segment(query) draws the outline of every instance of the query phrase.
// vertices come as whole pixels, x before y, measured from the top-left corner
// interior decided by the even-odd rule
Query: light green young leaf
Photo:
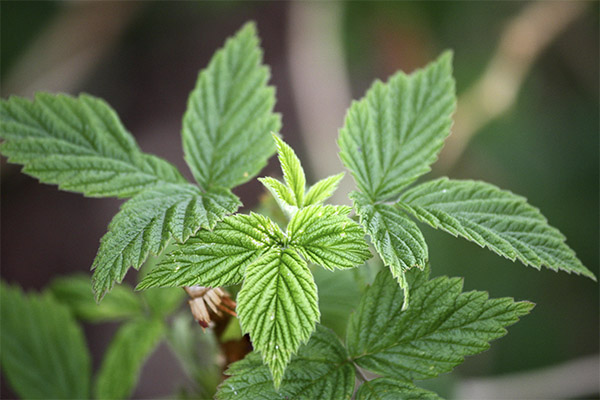
[[[416,380],[430,378],[449,371],[464,361],[465,356],[477,354],[489,348],[489,342],[507,334],[505,327],[515,323],[532,309],[533,304],[528,302],[515,302],[511,298],[489,299],[486,292],[462,292],[462,279],[442,277],[427,281],[418,275],[426,274],[418,270],[411,271],[408,275],[417,275],[411,283],[411,306],[402,312],[403,293],[389,272],[383,269],[363,297],[356,313],[352,315],[349,323],[346,343],[353,360],[361,367],[381,375],[402,380]]]
[[[233,285],[241,282],[247,266],[253,262],[262,254],[273,246],[281,244],[283,240],[283,234],[278,226],[269,219],[258,214],[252,213],[248,215],[238,214],[226,218],[217,224],[213,231],[202,230],[183,244],[178,244],[173,252],[160,264],[145,277],[136,289],[145,289],[153,287],[176,287],[197,285],[215,287]]]
[[[292,197],[293,203],[290,204],[302,209],[304,203],[304,197],[306,186],[305,174],[300,162],[293,149],[280,138],[273,133],[273,137],[276,143],[278,156],[286,183]]]
[[[123,284],[114,288],[108,296],[106,296],[101,304],[96,303],[92,290],[89,276],[81,274],[65,277],[61,277],[54,280],[48,288],[54,298],[64,305],[68,306],[75,316],[83,321],[97,322],[110,321],[126,319],[142,315],[144,311],[144,307],[140,296],[136,295],[133,290],[129,285]]]
[[[165,185],[145,191],[126,202],[110,223],[108,233],[102,238],[100,247],[92,267],[95,271],[92,280],[92,286],[98,300],[118,282],[122,281],[129,267],[139,268],[150,253],[157,255],[164,249],[170,237],[182,243],[200,228],[211,228],[225,215],[236,211],[240,204],[239,199],[229,191],[224,189],[203,193],[194,185],[187,184],[183,185]]]
[[[277,132],[281,127],[280,116],[272,112],[275,102],[275,92],[273,87],[266,85],[270,75],[268,67],[262,65],[262,55],[254,23],[248,23],[232,38],[228,39],[224,47],[216,52],[206,69],[200,72],[195,89],[190,94],[187,110],[184,116],[182,133],[185,158],[199,184],[206,189],[215,186],[231,188],[249,180],[265,166],[267,159],[276,151],[269,132]]]
[[[258,179],[269,191],[277,201],[280,206],[284,210],[289,207],[294,207],[296,211],[296,209],[294,196],[287,186],[283,183],[275,178],[268,177],[258,178]]]
[[[342,171],[342,173],[328,177],[319,181],[312,186],[308,191],[304,200],[304,206],[314,205],[321,204],[330,197],[331,197],[337,188],[339,183],[345,174]]]
[[[260,352],[264,361],[270,369],[276,389],[278,387],[291,357],[302,343],[306,342],[314,330],[319,317],[317,290],[313,277],[305,262],[291,249],[273,248],[252,264],[246,268],[246,275],[242,288],[237,297],[237,311],[244,333],[249,333],[255,350]]]
[[[356,395],[356,400],[442,400],[436,393],[420,388],[409,382],[386,378],[379,378],[363,383],[359,388]]]
[[[314,205],[303,208],[296,213],[288,225],[287,231],[288,235],[288,244],[301,253],[306,260],[331,270],[335,268],[351,268],[363,263],[371,257],[362,228],[355,222],[347,217],[352,208],[344,206],[328,206]]]
[[[0,356],[3,373],[11,387],[21,398],[29,399],[34,398],[90,398],[90,374],[91,364],[83,333],[66,306],[60,304],[49,295],[25,294],[18,288],[9,286],[2,282],[0,289]]]
[[[595,280],[594,274],[585,267],[570,248],[565,243],[565,237],[555,228],[550,226],[538,209],[528,204],[525,198],[483,182],[450,180],[442,178],[416,186],[402,195],[398,204],[423,222],[457,236],[461,236],[512,260],[518,259],[525,264],[540,269],[542,265],[554,271],[559,270],[581,274]]]
[[[249,399],[247,400],[296,399],[312,400],[317,399],[350,399],[354,390],[355,378],[354,367],[349,363],[347,351],[336,336],[328,329],[318,324],[316,329],[307,344],[301,346],[297,354],[293,357],[284,374],[279,390],[275,391],[271,375],[267,367],[262,363],[260,355],[256,352],[251,353],[244,359],[232,364],[226,372],[230,377],[219,386],[216,398],[220,400]]]
[[[81,95],[77,98],[66,95],[54,95],[39,92],[33,101],[13,96],[7,100],[0,100],[0,137],[4,139],[1,148],[2,153],[12,162],[25,165],[23,171],[45,183],[58,184],[61,189],[83,193],[88,196],[99,197],[113,196],[130,197],[143,190],[164,183],[184,183],[184,179],[174,166],[162,159],[142,152],[131,135],[123,126],[115,112],[103,100],[87,95]]]
[[[385,265],[389,267],[393,275],[398,281],[405,294],[405,301],[404,308],[408,306],[409,290],[405,278],[405,272],[414,267],[423,269],[428,259],[428,248],[422,233],[415,223],[409,219],[398,206],[385,204],[370,204],[367,197],[357,191],[351,194],[354,201],[354,206],[360,218],[360,223],[371,238],[372,242]]]
[[[344,126],[340,131],[339,142],[340,156],[344,164],[352,173],[359,188],[372,202],[388,200],[398,195],[401,190],[429,170],[450,131],[456,100],[454,83],[451,64],[452,56],[451,52],[446,52],[423,70],[419,70],[409,75],[399,72],[390,78],[387,83],[375,82],[362,100],[354,102],[348,111]]]
[[[136,386],[143,364],[165,335],[165,327],[163,322],[158,319],[144,319],[140,318],[126,323],[120,327],[106,352],[95,383],[95,398],[100,399],[117,399],[128,398]]]

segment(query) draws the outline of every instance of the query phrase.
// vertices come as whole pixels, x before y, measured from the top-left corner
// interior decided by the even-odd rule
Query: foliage
[[[487,292],[463,292],[461,279],[441,277],[429,280],[428,247],[419,227],[410,217],[474,242],[508,258],[535,267],[572,272],[596,279],[565,243],[565,237],[521,197],[482,182],[441,179],[413,185],[431,167],[450,131],[456,100],[450,51],[428,66],[409,75],[399,71],[385,83],[377,80],[362,99],[351,104],[339,136],[340,157],[356,182],[357,190],[350,194],[354,207],[325,205],[344,174],[327,177],[307,189],[305,172],[294,150],[279,137],[280,116],[273,112],[275,98],[254,25],[250,23],[229,39],[200,74],[183,119],[183,153],[196,181],[191,184],[167,161],[142,152],[107,103],[88,95],[78,96],[39,94],[31,101],[14,96],[0,103],[1,149],[9,161],[24,165],[23,172],[64,189],[90,196],[128,198],[110,224],[93,263],[92,287],[97,303],[121,281],[130,267],[140,268],[151,255],[160,255],[169,245],[171,250],[136,286],[144,295],[136,295],[119,286],[97,307],[81,278],[62,279],[51,285],[50,294],[25,296],[16,288],[2,287],[2,365],[12,385],[23,397],[89,397],[91,386],[97,398],[127,397],[133,391],[143,363],[163,338],[170,337],[184,364],[192,364],[193,357],[180,356],[192,340],[164,321],[181,303],[181,291],[155,289],[198,285],[211,287],[240,285],[236,309],[243,334],[248,333],[255,351],[228,369],[229,378],[220,385],[217,398],[352,398],[357,375],[361,381],[355,398],[437,398],[436,394],[417,387],[414,382],[450,371],[468,356],[480,353],[532,308],[532,303],[488,298]],[[312,270],[318,266],[340,274],[366,263],[371,257],[366,235],[385,266],[362,296],[344,330],[345,312],[331,311],[338,332],[347,331],[344,345],[330,329],[317,324],[320,318],[319,293]],[[235,214],[242,203],[230,190],[257,175],[276,149],[284,179],[259,178],[289,220],[283,229],[268,214]],[[89,321],[125,320],[108,349],[93,385],[83,337],[73,317]],[[380,377],[369,381],[362,376],[365,369]],[[33,374],[25,367],[37,365]],[[41,382],[53,382],[46,389]]]

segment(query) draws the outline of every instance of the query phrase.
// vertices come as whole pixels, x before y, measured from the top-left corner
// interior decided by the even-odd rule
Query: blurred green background
[[[256,21],[278,96],[277,110],[283,114],[283,135],[309,166],[313,181],[340,170],[335,140],[350,98],[360,98],[375,78],[384,80],[399,68],[408,72],[432,60],[445,49],[452,49],[459,97],[481,78],[515,18],[525,15],[532,3],[522,2],[268,2],[31,2],[1,1],[1,97],[13,94],[29,96],[37,90],[85,92],[107,99],[145,150],[166,158],[191,177],[183,162],[179,134],[188,94],[213,52],[248,19]],[[486,180],[528,198],[563,233],[584,264],[598,276],[599,236],[599,2],[577,2],[579,8],[568,25],[554,34],[527,65],[514,102],[502,113],[481,126],[456,159],[441,153],[440,162],[426,178],[443,175]],[[510,335],[494,343],[490,351],[470,359],[457,370],[458,377],[482,377],[537,369],[588,356],[599,357],[599,286],[590,280],[544,269],[540,272],[503,259],[475,245],[422,226],[429,244],[433,275],[465,276],[465,289],[487,290],[492,297],[508,296],[538,303],[532,314],[510,329]],[[120,203],[115,200],[91,200],[41,185],[2,158],[2,278],[28,288],[43,288],[54,276],[89,270],[101,236]],[[178,372],[162,373],[166,352],[159,350],[150,360],[135,396],[140,398],[163,396],[169,394]],[[96,366],[115,326],[86,329]],[[254,181],[235,190],[248,209],[254,207],[262,190]],[[526,28],[516,42],[516,61],[522,61],[529,45]],[[272,161],[262,174],[278,174],[278,164]],[[3,383],[2,399],[12,395]],[[488,100],[493,102],[497,93],[490,90]],[[554,12],[561,18],[569,18],[567,13]],[[341,82],[337,87],[319,82]]]

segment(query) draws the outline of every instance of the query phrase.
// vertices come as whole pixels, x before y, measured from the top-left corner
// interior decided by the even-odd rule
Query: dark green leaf
[[[143,364],[156,347],[165,334],[165,327],[163,322],[158,319],[140,319],[125,323],[119,329],[106,352],[95,383],[95,396],[99,399],[117,399],[129,397],[136,386]]]
[[[25,399],[40,399],[89,398],[90,384],[90,358],[82,331],[67,308],[48,295],[44,296],[33,294],[25,295],[19,288],[9,286],[2,282],[0,293],[0,332],[1,362],[4,375],[14,391]]]
[[[206,189],[216,186],[231,188],[249,180],[261,170],[276,149],[269,132],[277,132],[281,126],[280,115],[272,113],[275,102],[275,90],[267,84],[270,74],[269,69],[262,65],[262,53],[254,24],[248,23],[232,38],[227,41],[224,47],[216,52],[206,69],[200,72],[195,88],[190,95],[187,109],[183,121],[183,144],[186,160],[199,184]]]
[[[555,271],[560,270],[581,274],[595,280],[594,274],[584,267],[573,251],[564,243],[565,237],[555,228],[550,226],[538,209],[528,204],[525,198],[483,182],[465,180],[459,181],[442,178],[416,186],[404,193],[399,204],[420,220],[455,235],[459,235],[512,260],[518,259],[525,264],[540,269],[541,265]]]
[[[352,173],[359,188],[372,202],[386,200],[398,195],[401,190],[429,170],[450,131],[452,122],[451,117],[455,108],[455,90],[451,64],[452,54],[447,51],[436,61],[410,75],[399,72],[390,78],[386,84],[376,81],[362,100],[353,103],[348,112],[339,136],[340,156],[345,165]]]
[[[144,309],[140,297],[133,292],[133,288],[125,284],[114,288],[101,304],[97,304],[94,298],[90,282],[89,276],[85,275],[74,275],[76,276],[63,277],[55,279],[51,284],[49,289],[53,296],[60,302],[68,306],[77,318],[87,321],[97,322],[117,320],[130,318],[142,315]]]
[[[412,383],[388,378],[379,378],[363,383],[359,388],[356,395],[356,400],[441,400],[441,398],[436,394],[427,390],[419,388]]]
[[[260,355],[256,352],[251,353],[243,360],[235,363],[230,366],[226,373],[231,376],[220,385],[216,396],[218,400],[241,399],[255,400],[288,399],[350,399],[354,390],[355,378],[354,367],[349,363],[347,351],[336,336],[328,329],[319,325],[306,345],[301,346],[298,352],[292,359],[284,374],[279,391],[275,390],[269,369],[262,363]]]
[[[160,158],[141,152],[133,137],[126,130],[111,107],[100,99],[85,94],[76,98],[66,95],[54,95],[39,92],[32,101],[17,97],[0,101],[0,136],[5,140],[0,150],[11,162],[25,165],[23,171],[45,183],[58,184],[61,189],[80,192],[88,196],[99,197],[113,196],[129,197],[158,184],[186,182],[175,167]]]
[[[95,271],[93,277],[93,288],[98,301],[117,282],[121,282],[130,267],[139,268],[150,254],[158,255],[164,248],[171,237],[182,243],[200,228],[212,228],[218,220],[237,209],[240,204],[236,196],[227,190],[221,190],[207,193],[203,193],[194,185],[166,185],[145,191],[125,203],[110,223],[108,233],[102,238],[100,248],[92,267]]]
[[[354,206],[362,224],[371,238],[372,242],[385,265],[389,267],[393,275],[405,291],[405,308],[408,304],[408,286],[405,280],[405,272],[414,267],[423,269],[427,261],[428,255],[428,247],[420,230],[414,222],[410,220],[398,206],[385,204],[371,204],[362,193],[354,192],[351,196],[354,200]]]
[[[410,307],[402,312],[403,293],[389,272],[385,270],[379,273],[374,283],[363,297],[356,313],[351,316],[347,338],[348,349],[355,362],[360,366],[381,375],[403,380],[426,379],[451,370],[462,362],[465,356],[477,354],[489,348],[489,342],[506,334],[505,327],[514,324],[531,310],[534,304],[527,302],[514,302],[511,298],[489,299],[487,293],[474,291],[462,293],[462,279],[442,277],[427,281],[420,276],[425,274],[419,270],[411,271],[408,275],[416,275],[417,279],[410,281],[412,293]]]

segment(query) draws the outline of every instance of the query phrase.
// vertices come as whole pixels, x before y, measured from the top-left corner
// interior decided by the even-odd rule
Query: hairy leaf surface
[[[356,395],[356,400],[442,400],[438,395],[430,391],[420,388],[409,382],[386,378],[378,378],[363,383],[359,388]]]
[[[126,323],[118,330],[105,355],[96,380],[95,391],[96,399],[109,399],[128,398],[136,386],[143,364],[156,347],[165,334],[165,327],[163,322],[158,319],[140,319]]]
[[[550,226],[538,209],[528,204],[526,199],[487,183],[467,180],[461,181],[442,178],[416,186],[402,195],[399,205],[423,222],[457,236],[461,236],[512,260],[518,259],[525,264],[539,269],[543,266],[555,271],[562,270],[579,274],[595,279],[594,274],[584,267],[573,251],[565,243],[565,237],[555,228]]]
[[[341,159],[347,168],[351,171],[358,186],[373,202],[387,200],[398,195],[402,189],[429,170],[450,131],[452,114],[455,108],[455,90],[451,64],[452,56],[448,51],[436,61],[410,75],[399,72],[390,78],[386,84],[376,81],[366,94],[364,98],[353,103],[347,113],[344,127],[340,130],[339,143]]]
[[[329,269],[340,268],[351,268],[363,263],[371,257],[362,228],[355,222],[347,217],[352,208],[344,206],[326,206],[314,205],[303,208],[296,213],[290,222],[287,230],[289,239],[288,244],[296,249],[309,261]]]
[[[266,85],[270,75],[268,67],[262,65],[262,54],[254,23],[248,23],[233,37],[227,40],[224,47],[216,52],[206,69],[200,72],[195,89],[190,94],[187,110],[184,116],[182,133],[185,158],[199,184],[206,189],[215,186],[231,188],[249,180],[261,170],[276,149],[269,132],[277,132],[281,126],[280,115],[272,113],[276,98],[274,88]]]
[[[304,197],[306,186],[305,174],[300,162],[293,149],[280,138],[273,133],[273,137],[276,143],[278,158],[280,162],[286,184],[292,197],[293,202],[290,205],[302,208],[304,204]]]
[[[83,193],[88,196],[99,197],[113,196],[128,197],[161,183],[182,183],[186,181],[172,164],[157,157],[141,152],[133,137],[123,126],[117,115],[103,100],[87,95],[81,95],[77,98],[62,94],[58,95],[38,93],[33,101],[18,97],[12,97],[7,100],[0,100],[0,136],[5,140],[1,147],[2,152],[11,162],[25,165],[23,171],[45,183],[58,184],[61,189]]]
[[[220,400],[239,399],[257,400],[261,399],[268,400],[281,398],[286,399],[350,399],[354,390],[355,378],[354,368],[348,361],[348,353],[333,332],[319,324],[307,344],[301,346],[297,354],[293,357],[284,374],[279,390],[275,391],[272,378],[268,368],[262,363],[260,355],[256,352],[251,353],[242,360],[230,365],[226,373],[231,376],[220,385],[216,398]]]
[[[326,200],[332,196],[345,174],[341,173],[336,175],[330,176],[319,181],[312,186],[311,186],[306,195],[304,202],[305,206],[321,204]]]
[[[534,304],[527,302],[516,302],[509,298],[489,299],[486,292],[462,292],[462,279],[442,277],[427,281],[421,277],[411,282],[411,306],[402,312],[403,293],[389,272],[383,269],[363,297],[356,313],[351,316],[347,338],[348,349],[355,362],[362,367],[378,374],[403,380],[423,379],[430,378],[451,370],[462,362],[465,356],[476,354],[489,348],[489,342],[507,334],[505,327],[514,324],[531,310]],[[409,274],[424,275],[419,269]]]
[[[405,280],[405,272],[414,267],[423,269],[428,259],[428,248],[422,233],[415,223],[407,217],[398,206],[385,204],[371,204],[362,193],[354,192],[351,197],[353,198],[356,211],[360,218],[360,222],[371,238],[372,242],[385,265],[389,267],[393,275],[399,282],[401,286],[405,291],[405,305],[408,305],[408,287]]]
[[[100,247],[92,267],[95,271],[93,277],[93,288],[98,301],[117,282],[121,282],[130,266],[139,268],[150,254],[158,255],[164,248],[171,237],[182,243],[200,228],[211,228],[225,215],[234,212],[241,204],[235,195],[224,189],[207,193],[203,193],[194,185],[186,184],[184,185],[165,185],[145,191],[126,202],[110,223],[108,233],[102,238]]]
[[[255,350],[260,352],[264,361],[269,366],[276,388],[280,383],[285,369],[291,357],[302,343],[306,342],[314,330],[319,317],[317,290],[313,277],[305,262],[291,249],[273,248],[255,262],[246,268],[246,276],[242,288],[237,297],[238,304],[237,309],[243,331],[249,333]]]
[[[0,346],[2,350],[0,356],[3,373],[13,390],[22,398],[89,398],[91,364],[83,333],[68,309],[50,296],[31,294],[25,295],[19,288],[9,286],[2,282],[0,293]]]
[[[278,226],[267,218],[255,213],[248,215],[240,214],[228,217],[217,224],[213,231],[202,230],[185,242],[177,245],[175,250],[160,264],[147,275],[136,289],[144,289],[152,287],[176,287],[196,285],[215,287],[233,285],[241,282],[247,266],[253,262],[262,254],[273,246],[278,245],[283,241],[283,234]]]

